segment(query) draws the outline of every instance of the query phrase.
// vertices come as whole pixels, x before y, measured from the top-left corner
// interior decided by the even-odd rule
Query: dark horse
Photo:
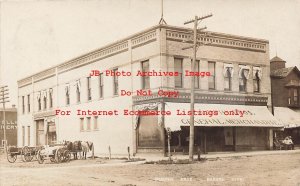
[[[69,141],[65,141],[64,145],[66,146],[69,151],[73,154],[74,158],[74,159],[78,159],[77,154],[79,151],[79,155],[82,150],[81,141],[75,141],[73,142]]]

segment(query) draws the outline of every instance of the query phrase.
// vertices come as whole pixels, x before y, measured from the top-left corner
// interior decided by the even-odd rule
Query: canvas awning
[[[297,112],[289,108],[285,107],[275,107],[274,110],[274,116],[280,121],[284,124],[284,128],[291,128],[300,127],[300,112]]]
[[[276,127],[283,128],[283,123],[274,117],[271,113],[266,106],[259,106],[237,105],[209,104],[195,104],[194,109],[197,113],[195,113],[195,126],[216,127],[232,126],[255,127]],[[165,106],[165,111],[171,111],[172,115],[166,115],[164,120],[165,128],[169,128],[173,131],[180,130],[180,126],[189,126],[190,119],[190,115],[180,115],[186,113],[190,110],[190,103],[175,103],[167,102]]]

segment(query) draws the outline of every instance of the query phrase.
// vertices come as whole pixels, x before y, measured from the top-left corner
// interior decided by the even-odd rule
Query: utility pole
[[[3,121],[4,127],[3,125],[4,137],[3,139],[4,143],[4,148],[6,153],[6,147],[7,143],[6,139],[7,141],[6,134],[6,125],[5,110],[5,103],[10,101],[8,99],[9,97],[8,96],[9,92],[8,94],[8,90],[7,86],[0,86],[0,105],[2,102],[3,106]]]
[[[194,23],[193,36],[193,45],[189,47],[183,48],[183,50],[186,49],[193,48],[193,58],[191,66],[193,73],[195,70],[196,58],[196,54],[199,47],[200,46],[204,44],[205,43],[198,43],[197,40],[198,30],[201,33],[202,30],[206,29],[206,27],[198,29],[198,23],[202,20],[212,16],[212,14],[208,14],[210,15],[203,16],[201,17],[195,16],[195,19],[188,21],[184,23],[185,25],[190,23]],[[192,114],[190,116],[190,126],[189,145],[189,161],[191,162],[193,161],[194,143],[194,115],[193,110],[194,112],[195,92],[194,93],[195,85],[195,76],[191,76],[191,96],[190,94],[191,100],[190,105],[190,109],[192,112]]]

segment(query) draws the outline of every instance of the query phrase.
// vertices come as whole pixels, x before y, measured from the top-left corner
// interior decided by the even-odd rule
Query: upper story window
[[[84,131],[84,118],[80,118],[80,131]]]
[[[299,99],[299,94],[297,88],[289,88],[289,93],[288,104],[291,105],[296,105],[294,106],[298,105]]]
[[[25,111],[25,96],[22,96],[22,112],[24,115]]]
[[[91,130],[91,117],[87,117],[87,130]]]
[[[150,76],[142,76],[142,88],[145,89],[149,89],[150,87]],[[140,64],[142,64],[142,72],[149,72],[149,60],[145,61],[144,61]]]
[[[103,73],[100,73],[99,80],[99,97],[102,98],[103,98],[104,84]]]
[[[293,100],[296,105],[298,102],[298,92],[296,88],[294,88],[293,95]]]
[[[43,107],[44,105],[43,109],[45,110],[47,107],[47,92],[45,91],[43,91],[43,97],[42,95],[43,99]]]
[[[28,94],[27,97],[27,102],[28,114],[30,111],[30,94]]]
[[[40,112],[41,108],[41,92],[38,92],[37,96],[38,104],[38,109]]]
[[[70,86],[68,83],[65,88],[66,98],[66,105],[69,105],[70,103]]]
[[[249,67],[244,65],[240,65],[239,68],[240,66],[239,75],[239,91],[242,92],[246,92],[247,90],[247,81],[249,77],[249,72],[250,68]]]
[[[49,108],[52,108],[53,106],[53,90],[51,87],[49,90]]]
[[[212,90],[216,89],[215,88],[215,62],[208,62],[208,72],[210,72],[210,76],[208,78],[208,88]]]
[[[77,80],[76,83],[76,100],[78,104],[80,101],[80,97],[81,99],[80,95],[81,87],[80,80]]]
[[[253,91],[256,92],[260,92],[260,83],[262,76],[262,72],[260,67],[253,67]]]
[[[92,99],[91,92],[91,77],[87,77],[87,99],[90,100]]]
[[[175,58],[174,61],[174,71],[179,73],[179,75],[177,76],[175,76],[175,88],[182,88],[183,86],[183,72],[182,74],[183,70],[183,59],[177,58]]]
[[[233,69],[233,65],[231,64],[224,64],[224,69],[223,73],[224,77],[224,90],[227,91],[232,91],[232,79],[234,70]]]
[[[196,76],[195,79],[195,88],[198,89],[200,88],[200,76]],[[195,67],[194,71],[196,72],[200,72],[200,61],[198,60],[196,60]],[[192,70],[193,72],[193,69]]]
[[[118,87],[119,89],[118,82],[118,76],[113,76],[113,91],[114,95],[118,95]],[[114,73],[115,75],[118,70],[118,68],[114,69],[113,68]]]
[[[100,129],[98,127],[98,116],[94,116],[94,128],[92,129],[96,130]]]

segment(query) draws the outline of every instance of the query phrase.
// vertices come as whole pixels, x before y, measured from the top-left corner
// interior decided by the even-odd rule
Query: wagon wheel
[[[53,163],[57,162],[56,161],[54,156],[52,156],[51,158],[50,156],[50,161]]]
[[[56,163],[61,163],[63,159],[63,149],[60,148],[56,150],[55,155],[55,159]]]
[[[63,161],[65,162],[69,162],[71,158],[71,154],[69,150],[65,150],[63,154]]]
[[[24,146],[22,149],[22,155],[23,153],[22,159],[24,162],[28,162],[32,161],[33,157],[32,153],[29,147],[28,146]]]
[[[39,150],[36,155],[37,161],[38,159],[39,164],[43,164],[44,160],[44,158],[42,154],[41,156],[41,151]]]
[[[7,153],[7,159],[10,163],[14,163],[16,161],[17,157],[17,155],[15,154]]]

